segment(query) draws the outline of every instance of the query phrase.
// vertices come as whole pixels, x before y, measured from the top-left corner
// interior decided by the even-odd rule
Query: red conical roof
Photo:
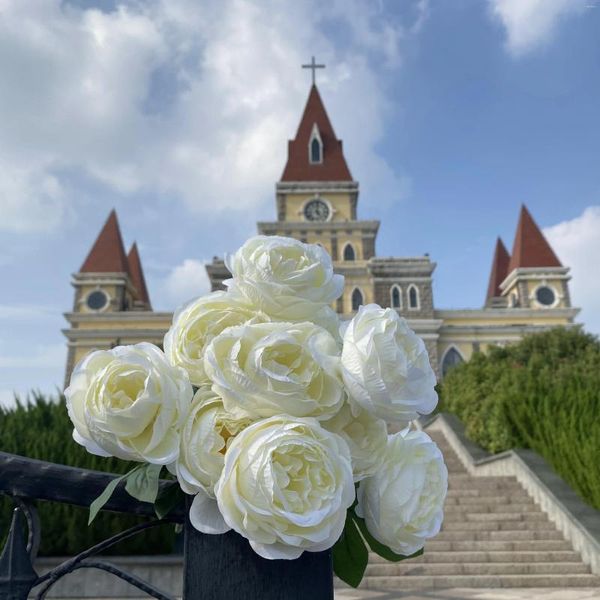
[[[536,267],[562,267],[560,262],[526,207],[522,205],[511,257],[508,270],[510,274],[515,268]]]
[[[500,283],[505,279],[508,274],[508,269],[510,257],[500,237],[498,237],[495,248],[486,299],[487,300],[492,298],[501,296]]]
[[[317,87],[313,84],[294,140],[288,142],[288,159],[280,181],[352,181],[352,177],[343,154],[342,142],[337,139],[319,93]],[[318,164],[309,163],[309,143],[315,123],[323,145],[323,162]]]
[[[91,250],[80,269],[80,272],[101,273],[109,272],[114,273],[129,273],[129,266],[125,252],[117,218],[116,211],[113,209],[98,236]]]
[[[129,252],[127,257],[131,279],[137,291],[139,300],[148,305],[149,309],[151,305],[140,258],[136,242],[134,242]]]

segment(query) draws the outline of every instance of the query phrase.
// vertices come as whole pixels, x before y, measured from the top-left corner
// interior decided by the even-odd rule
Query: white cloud
[[[374,150],[383,135],[384,114],[392,105],[373,69],[374,62],[398,68],[403,43],[420,29],[429,9],[426,0],[415,0],[414,23],[393,22],[377,5],[356,0],[322,3],[317,0],[283,4],[274,0],[215,0],[199,3],[194,0],[154,0],[143,3],[123,1],[113,12],[79,8],[58,0],[4,0],[0,5],[0,131],[2,142],[0,157],[0,228],[19,231],[56,228],[68,209],[77,210],[78,194],[64,173],[81,172],[123,194],[142,191],[172,194],[196,212],[249,211],[271,198],[273,183],[282,171],[286,139],[294,133],[308,87],[308,75],[298,68],[313,52],[329,66],[320,77],[321,89],[333,108],[336,126],[354,149],[349,160],[362,168],[358,175],[371,198],[387,188],[401,196],[406,182]],[[349,45],[323,33],[336,27]]]
[[[29,320],[42,318],[45,319],[49,315],[59,313],[55,309],[45,306],[29,304],[18,304],[12,305],[0,304],[0,320],[11,320],[22,319]]]
[[[27,231],[37,231],[51,229],[57,226],[62,222],[67,210],[64,192],[58,179],[49,172],[33,167],[25,168],[2,161],[0,156],[0,206],[2,210],[2,218],[0,222],[0,229],[4,227],[18,232]]]
[[[8,351],[8,344],[6,344],[2,354],[0,354],[0,369],[48,369],[63,368],[66,360],[66,346],[62,343],[58,344],[40,345],[33,347],[30,353],[24,354],[13,354]]]
[[[185,259],[182,263],[174,268],[167,277],[163,286],[163,292],[166,297],[165,300],[172,306],[178,306],[194,298],[207,293],[210,289],[210,283],[206,271],[204,262],[194,259]]]
[[[590,0],[490,0],[492,15],[501,22],[506,31],[506,48],[513,56],[518,57],[547,43],[552,37],[560,20],[569,15],[581,13]]]
[[[598,258],[600,254],[600,206],[589,206],[580,216],[545,229],[544,233],[563,264],[570,267],[572,278],[570,285],[572,304],[582,308],[579,320],[583,321],[587,330],[600,334],[600,278],[598,274]]]

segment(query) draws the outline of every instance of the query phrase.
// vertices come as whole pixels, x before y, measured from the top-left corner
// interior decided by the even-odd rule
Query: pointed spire
[[[99,273],[109,272],[114,273],[120,272],[129,273],[129,267],[119,227],[116,211],[113,209],[98,236],[91,250],[80,269],[80,272]]]
[[[509,273],[517,268],[534,267],[561,267],[562,265],[524,204],[521,207],[519,220],[513,246],[511,258],[508,269]]]
[[[0,598],[27,598],[38,577],[32,565],[31,559],[25,543],[19,508],[15,509],[7,538],[0,557]]]
[[[486,299],[488,301],[492,298],[501,296],[500,283],[505,279],[508,274],[508,266],[510,261],[510,257],[503,242],[498,236],[495,248]]]
[[[313,84],[294,140],[288,142],[288,159],[280,181],[353,181],[352,176],[345,160],[342,148],[342,142],[337,139],[316,85]],[[309,143],[316,126],[322,145],[323,160],[318,163],[311,163],[309,159]]]
[[[147,305],[150,310],[151,305],[147,289],[143,270],[136,242],[134,242],[127,256],[130,275],[133,283],[137,291],[138,296],[138,300]]]

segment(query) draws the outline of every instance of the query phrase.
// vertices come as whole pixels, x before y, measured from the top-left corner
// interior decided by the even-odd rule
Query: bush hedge
[[[67,414],[64,397],[46,397],[35,393],[25,403],[18,401],[15,408],[0,408],[0,450],[29,457],[72,466],[117,473],[123,473],[131,468],[131,464],[117,459],[94,456],[72,440],[72,425]],[[48,556],[55,555],[72,555],[141,521],[138,517],[105,512],[101,512],[88,528],[88,509],[50,502],[37,502],[42,528],[40,554]],[[115,554],[154,554],[171,552],[174,545],[174,528],[167,525],[148,530],[121,543],[107,552]],[[10,523],[13,504],[8,498],[0,497],[0,541],[4,538]]]
[[[461,364],[447,374],[440,387],[440,409],[456,414],[464,423],[468,437],[493,453],[513,448],[529,448],[541,454],[584,500],[600,510],[600,342],[595,336],[585,333],[578,328],[558,328],[524,337],[521,342],[507,347],[492,347],[487,353],[476,353],[468,363]]]

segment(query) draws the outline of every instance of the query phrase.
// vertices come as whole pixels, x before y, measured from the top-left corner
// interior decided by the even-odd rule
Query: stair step
[[[375,564],[367,566],[366,576],[397,576],[401,577],[414,576],[467,575],[533,575],[556,574],[585,574],[590,572],[588,567],[581,562],[567,563],[516,563],[512,562],[500,563],[444,563],[440,564],[430,563],[419,563],[410,560],[399,563]]]
[[[370,576],[363,579],[360,588],[378,590],[415,590],[447,588],[520,588],[543,587],[565,588],[572,587],[594,587],[600,585],[600,578],[591,574],[546,574],[542,575],[477,575],[433,576],[406,576],[401,579],[391,576]]]
[[[450,551],[430,551],[428,547],[424,554],[416,558],[410,560],[410,564],[421,563],[435,563],[439,564],[444,563],[549,563],[557,562],[581,564],[579,554],[571,550],[543,551]],[[385,559],[375,554],[369,554],[369,564],[391,564]]]
[[[500,532],[504,531],[509,532],[536,531],[556,531],[555,525],[546,519],[542,521],[532,520],[476,520],[472,521],[456,519],[457,520],[444,520],[442,527],[442,531],[463,531],[468,532],[472,531],[481,532]],[[496,517],[493,513],[491,516]]]
[[[521,541],[544,540],[563,540],[562,534],[555,530],[516,530],[482,531],[446,530],[441,532],[434,538],[443,541]]]
[[[458,468],[460,470],[466,470],[464,465],[461,460],[456,457],[452,457],[445,453],[444,456],[444,461],[448,469],[454,468]]]
[[[446,505],[478,504],[483,503],[491,505],[520,504],[530,504],[536,506],[530,496],[523,491],[522,492],[508,495],[506,494],[490,495],[480,494],[478,489],[475,493],[461,494],[454,490],[448,493],[446,500]]]
[[[450,515],[461,514],[489,514],[493,513],[505,515],[509,513],[514,513],[522,515],[526,512],[526,518],[530,518],[530,515],[539,514],[545,515],[538,506],[532,502],[527,504],[523,503],[519,504],[515,503],[496,504],[488,503],[475,503],[461,504],[447,503],[444,507],[444,512],[447,519]]]
[[[519,552],[529,551],[532,552],[555,551],[572,551],[571,545],[565,539],[545,540],[469,540],[465,541],[457,540],[440,540],[439,535],[426,543],[425,553],[432,552]]]
[[[500,485],[497,489],[485,484],[479,487],[462,484],[458,486],[449,487],[447,496],[448,498],[477,497],[491,497],[495,496],[504,498],[516,496],[522,498],[526,498],[531,499],[519,484],[509,487]]]
[[[508,484],[513,483],[519,484],[517,480],[514,476],[475,476],[468,474],[456,474],[452,477],[455,482],[464,481],[474,481],[494,483],[504,483]]]
[[[523,491],[523,489],[519,483],[501,482],[486,480],[472,479],[461,481],[455,481],[450,475],[448,484],[449,488],[448,489],[453,491],[455,490],[463,492],[467,490],[492,492],[493,496],[493,490],[499,490],[508,495],[514,491]]]
[[[489,522],[494,521],[506,523],[513,522],[548,522],[547,515],[540,511],[534,512],[529,512],[524,514],[519,512],[505,512],[500,510],[489,512],[461,511],[445,511],[445,522]]]

